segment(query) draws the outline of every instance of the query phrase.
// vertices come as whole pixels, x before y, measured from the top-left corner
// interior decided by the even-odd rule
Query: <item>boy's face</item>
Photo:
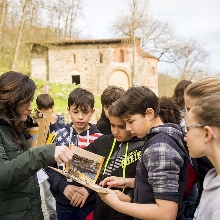
[[[152,116],[147,114],[144,116],[140,114],[129,115],[131,116],[122,119],[126,122],[126,130],[131,132],[132,135],[140,138],[144,138],[145,137],[147,132],[151,129],[152,125]]]
[[[111,131],[113,135],[116,139],[117,141],[121,142],[125,141],[130,140],[132,136],[130,132],[126,130],[126,125],[125,123],[121,118],[113,116],[109,116],[109,118],[111,126]]]
[[[71,105],[68,111],[71,117],[71,119],[73,123],[74,128],[77,132],[78,133],[82,132],[88,129],[88,124],[90,120],[90,119],[93,114],[95,110],[93,108],[92,110],[90,106],[89,105],[85,111],[83,111],[79,108],[75,108],[77,107],[75,105]]]

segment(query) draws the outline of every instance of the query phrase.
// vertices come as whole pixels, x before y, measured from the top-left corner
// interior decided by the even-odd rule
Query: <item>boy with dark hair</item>
[[[144,139],[133,137],[130,132],[126,130],[125,122],[123,120],[117,113],[116,105],[117,101],[113,103],[108,110],[109,118],[111,126],[111,130],[112,134],[108,135],[103,135],[97,139],[85,149],[97,154],[105,157],[104,164],[98,178],[97,183],[110,176],[114,176],[128,178],[134,178],[135,176],[137,162],[140,157],[142,147],[144,143]],[[94,216],[93,220],[111,220],[115,219],[120,220],[126,219],[127,220],[131,220],[134,218],[127,215],[119,212],[104,203],[98,195],[96,201],[96,208],[94,212]],[[118,195],[122,195],[129,202],[133,196],[134,191],[133,188],[128,187],[124,188],[117,187],[118,191],[117,190]]]
[[[138,87],[130,87],[125,93],[117,102],[117,109],[119,113],[123,118],[126,123],[126,129],[131,132],[131,134],[140,138],[145,138],[146,140],[144,147],[142,149],[141,157],[137,165],[136,171],[133,203],[121,201],[114,191],[108,190],[110,194],[100,194],[103,200],[109,205],[118,211],[135,217],[137,219],[148,219],[155,220],[164,219],[175,220],[173,219],[183,220],[184,203],[183,198],[184,191],[187,179],[187,166],[188,162],[187,157],[187,153],[182,142],[183,136],[180,126],[170,123],[164,124],[159,117],[160,107],[158,97],[148,87],[142,86]]]
[[[107,134],[105,135],[111,134],[111,126],[108,117],[108,109],[111,105],[114,102],[118,99],[123,95],[125,91],[123,88],[110,85],[112,86],[108,86],[103,92],[101,96],[102,111],[101,116],[97,123],[97,127],[102,134]]]
[[[50,132],[59,130],[65,126],[65,118],[61,115],[55,114],[53,113],[54,103],[54,99],[48,94],[40,94],[36,99],[36,101],[37,109],[41,111],[43,113],[52,112],[52,114],[50,126],[49,128]]]
[[[41,94],[37,96],[36,100],[37,108],[40,110],[45,109],[45,110],[49,109],[53,109],[54,105],[54,100],[50,95],[45,93],[46,94]]]
[[[92,93],[84,89],[80,88],[76,88],[69,94],[68,101],[68,111],[70,115],[72,122],[68,124],[64,128],[60,130],[56,139],[56,144],[60,145],[58,144],[69,146],[72,144],[81,148],[85,148],[92,142],[101,135],[101,134],[95,125],[89,123],[91,117],[94,112],[94,97]],[[57,215],[60,220],[76,219],[81,220],[85,220],[87,215],[95,208],[95,195],[93,191],[89,189],[84,187],[78,183],[73,181],[54,171],[48,168],[47,167],[46,171],[49,177],[48,181],[51,185],[51,191],[56,200]],[[80,188],[83,193],[81,194],[76,191],[77,188]],[[61,170],[64,164],[57,164]]]

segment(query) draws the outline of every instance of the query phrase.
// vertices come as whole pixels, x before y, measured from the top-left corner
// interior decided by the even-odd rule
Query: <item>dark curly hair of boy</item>
[[[178,106],[172,99],[172,98],[165,97],[161,97],[160,100],[160,111],[159,115],[161,119],[164,123],[168,123],[168,122],[180,125],[181,118],[180,111]]]

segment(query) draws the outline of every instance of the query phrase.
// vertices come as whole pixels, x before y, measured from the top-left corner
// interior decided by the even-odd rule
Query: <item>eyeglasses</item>
[[[204,125],[200,124],[187,124],[187,125],[182,127],[182,128],[185,132],[189,132],[189,128],[191,127],[195,128],[206,127]]]
[[[187,124],[187,125],[182,127],[182,130],[185,137],[188,131],[189,133],[189,128],[191,127],[196,128],[205,127],[205,125],[199,124]],[[212,131],[212,138],[216,138],[216,136]]]

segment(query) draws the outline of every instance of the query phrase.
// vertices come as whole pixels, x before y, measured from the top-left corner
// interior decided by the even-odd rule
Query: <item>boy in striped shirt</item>
[[[68,101],[68,111],[70,115],[72,122],[59,131],[58,135],[55,141],[57,145],[64,145],[69,146],[72,144],[81,148],[85,148],[92,142],[97,138],[102,135],[97,128],[96,125],[89,123],[90,119],[94,112],[94,97],[92,93],[84,89],[80,88],[76,88],[69,94]],[[58,173],[48,168],[46,169],[49,178],[48,180],[51,185],[51,191],[56,201],[57,215],[59,219],[65,220],[72,219],[85,220],[87,215],[95,208],[95,195],[93,191],[75,182],[70,180]],[[77,188],[81,188],[83,194],[78,193],[76,190]]]

